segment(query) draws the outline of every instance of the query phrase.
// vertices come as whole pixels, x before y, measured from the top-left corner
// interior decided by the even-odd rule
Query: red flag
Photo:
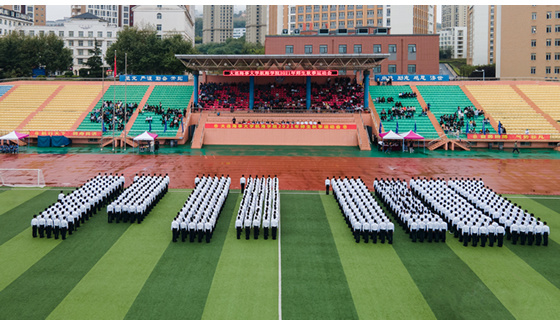
[[[118,76],[117,75],[117,59],[116,52],[115,50],[114,63],[114,77]]]

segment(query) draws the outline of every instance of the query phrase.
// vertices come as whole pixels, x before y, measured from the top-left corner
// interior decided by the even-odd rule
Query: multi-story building
[[[446,28],[440,31],[439,45],[441,49],[451,48],[452,52],[452,58],[457,59],[463,59],[467,57],[467,27],[449,27],[451,28]]]
[[[283,29],[287,29],[290,34],[297,30],[299,31],[325,29],[352,29],[362,27],[392,27],[392,34],[436,34],[436,6],[432,5],[311,5],[285,5],[284,10]]]
[[[71,15],[72,17],[86,13],[90,13],[109,22],[110,24],[121,27],[126,26],[134,26],[134,19],[132,9],[135,5],[71,5]]]
[[[14,11],[14,12],[26,15],[27,17],[32,19],[34,25],[46,25],[46,5],[2,5],[1,8]]]
[[[498,22],[498,15],[501,6],[489,5],[473,5],[468,8],[467,31],[467,64],[472,65],[481,65],[494,64],[499,53],[498,44],[500,37],[501,28]],[[516,23],[518,19],[517,17],[512,17],[512,23]]]
[[[22,32],[27,35],[34,36],[50,34],[54,34],[60,37],[64,42],[64,46],[72,51],[73,61],[73,71],[75,75],[79,75],[81,69],[86,68],[85,64],[89,58],[94,54],[90,51],[95,49],[95,41],[101,50],[101,55],[103,62],[107,48],[117,40],[117,33],[122,29],[100,18],[89,13],[85,13],[54,24],[43,26],[24,26],[16,28],[16,32]],[[111,65],[112,60],[104,64]]]
[[[347,30],[348,34],[341,34],[336,31],[332,31],[322,36],[316,32],[305,32],[307,34],[267,36],[265,43],[265,54],[336,54],[387,53],[391,55],[377,67],[372,70],[372,75],[381,74],[439,74],[439,35],[420,34],[398,35],[376,33],[376,28],[365,28],[358,28],[365,33],[355,33],[354,30]]]
[[[139,5],[141,6],[136,6],[132,9],[135,19],[135,25],[141,27],[151,25],[156,29],[158,38],[180,34],[185,40],[189,41],[194,45],[195,32],[194,29],[193,6],[183,5]]]
[[[467,5],[443,5],[441,11],[442,9],[442,29],[445,29],[455,27],[467,27],[468,10],[469,6]]]
[[[496,76],[503,78],[532,77],[554,79],[560,79],[560,5],[503,5],[497,13],[497,22],[501,28],[501,37],[497,43],[498,49],[496,64]]]
[[[264,44],[265,37],[268,33],[268,5],[247,5],[246,8],[247,15],[246,16],[246,40],[247,42]]]
[[[232,38],[233,34],[233,5],[204,5],[203,10],[203,43],[220,43],[225,42],[228,38]]]
[[[233,31],[233,36],[232,36],[234,39],[238,39],[242,37],[246,34],[246,28],[234,28]]]
[[[0,8],[0,37],[7,35],[13,32],[17,29],[23,26],[29,26],[33,25],[33,19],[30,15],[20,13],[10,9],[4,8]]]

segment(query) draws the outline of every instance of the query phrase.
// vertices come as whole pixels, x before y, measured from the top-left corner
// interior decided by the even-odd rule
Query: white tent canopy
[[[404,138],[400,135],[396,133],[391,130],[387,134],[383,136],[383,140],[403,140]]]
[[[15,131],[13,131],[1,137],[0,136],[0,140],[9,140],[16,141],[29,136],[29,135],[24,134],[20,134]]]
[[[139,135],[132,139],[135,141],[154,141],[156,137],[157,139],[157,134],[151,134],[146,131],[145,132]]]

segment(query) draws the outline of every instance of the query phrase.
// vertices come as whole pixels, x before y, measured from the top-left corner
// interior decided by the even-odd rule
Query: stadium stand
[[[517,87],[531,99],[541,110],[549,115],[556,121],[560,121],[560,107],[559,103],[560,99],[560,87],[556,86],[542,85],[517,85]]]
[[[61,130],[65,131],[70,130],[82,114],[88,109],[100,92],[101,88],[95,85],[65,85],[53,99],[26,124],[22,131],[39,130]]]
[[[145,131],[149,131],[153,133],[157,133],[159,137],[175,137],[180,127],[180,121],[185,114],[189,107],[193,91],[193,86],[155,86],[150,96],[147,101],[146,105],[140,112],[130,130],[131,135],[141,134]],[[154,110],[161,106],[166,114],[169,110],[169,118],[167,122],[167,129],[162,120],[162,112]],[[151,126],[147,119],[152,118]],[[174,122],[175,118],[177,122],[175,126]]]
[[[397,131],[397,122],[398,124],[398,132],[407,132],[414,129],[415,123],[417,128],[416,132],[424,137],[429,139],[438,137],[438,133],[433,126],[430,120],[427,116],[421,116],[422,112],[422,108],[416,97],[399,97],[399,93],[412,93],[411,87],[407,85],[401,86],[370,86],[370,95],[374,103],[374,107],[381,117],[384,109],[386,114],[397,102],[401,102],[403,107],[414,107],[415,109],[414,116],[408,118],[404,117],[400,118],[392,118],[388,115],[386,119],[381,121],[385,132],[390,130]],[[376,98],[385,98],[385,102],[381,102]],[[387,102],[387,98],[392,98],[393,102]]]
[[[20,85],[1,101],[0,102],[0,119],[3,119],[0,123],[0,130],[5,131],[15,130],[22,122],[42,105],[59,87],[58,85]]]
[[[111,85],[107,90],[100,101],[96,105],[94,109],[95,110],[99,111],[104,101],[111,101],[115,100],[124,102],[125,98],[125,86],[120,85],[114,86]],[[141,85],[132,85],[126,87],[126,99],[127,103],[139,103],[142,99],[149,86]],[[101,122],[93,122],[90,120],[91,112],[82,122],[77,129],[77,131],[102,131],[102,126]],[[111,135],[112,131],[107,130],[103,135]],[[122,130],[115,130],[115,134],[120,134]]]
[[[233,83],[229,84],[215,83],[204,83],[200,85],[199,96],[200,96],[199,103],[202,108],[207,109],[230,109],[231,106],[236,110],[241,110],[249,108],[249,83]]]
[[[12,85],[4,85],[0,86],[0,97],[1,97],[13,87]]]
[[[474,120],[476,132],[482,131],[484,117],[483,115],[467,118],[467,114],[465,111],[466,106],[476,109],[472,103],[459,86],[416,85],[425,102],[430,104],[430,110],[441,125],[441,117],[445,115],[452,115],[457,113],[457,108],[460,107],[462,112],[465,114],[464,123],[461,132],[466,134],[466,121],[473,122]],[[489,123],[486,123],[485,128],[491,133],[495,133],[495,131]],[[471,123],[468,130],[472,130],[473,126]]]
[[[560,137],[559,131],[549,123],[542,115],[537,113],[529,104],[520,97],[510,85],[490,85],[486,86],[480,85],[467,85],[466,87],[480,104],[487,113],[491,114],[496,121],[500,121],[506,128],[508,134],[524,134],[528,128],[530,134],[549,134],[554,138]]]

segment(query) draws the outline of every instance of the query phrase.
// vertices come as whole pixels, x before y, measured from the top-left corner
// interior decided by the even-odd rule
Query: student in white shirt
[[[32,230],[32,234],[33,238],[36,238],[37,236],[38,226],[38,222],[37,215],[33,215],[33,217],[31,221]]]
[[[329,195],[330,184],[330,180],[328,176],[325,181],[326,193],[326,195]]]
[[[550,229],[546,222],[544,222],[543,229],[543,246],[548,246],[548,240],[550,232]]]
[[[242,195],[244,193],[246,180],[243,174],[241,178],[240,179],[241,191]]]
[[[172,240],[173,242],[177,242],[177,240],[179,229],[179,225],[177,221],[177,219],[174,219],[171,224],[172,236]]]

